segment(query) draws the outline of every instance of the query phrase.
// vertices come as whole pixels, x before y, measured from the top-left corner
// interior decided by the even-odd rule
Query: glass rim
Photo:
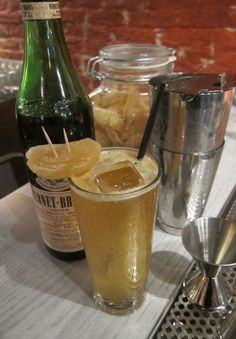
[[[75,192],[79,191],[83,194],[79,194],[86,198],[93,197],[93,200],[109,201],[120,200],[124,200],[128,199],[133,198],[140,195],[145,191],[147,192],[151,190],[153,188],[158,185],[160,179],[161,173],[161,168],[159,163],[158,160],[151,155],[150,154],[146,154],[149,158],[153,160],[157,166],[157,173],[155,177],[152,181],[147,184],[142,185],[131,191],[125,191],[108,193],[87,191],[87,190],[80,187],[75,183],[71,177],[69,178],[68,179],[70,186],[71,190]],[[139,151],[133,148],[125,147],[121,147],[117,146],[119,147],[110,147],[102,148],[102,151],[106,151],[110,149],[115,150],[123,149],[137,153]]]

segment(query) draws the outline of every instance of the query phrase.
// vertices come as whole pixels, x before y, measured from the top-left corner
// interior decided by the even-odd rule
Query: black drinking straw
[[[155,94],[152,106],[150,112],[149,116],[145,129],[137,157],[138,161],[139,160],[143,158],[146,152],[147,147],[150,137],[159,108],[160,100],[162,94],[165,88],[165,84],[163,83],[161,83],[155,91]]]

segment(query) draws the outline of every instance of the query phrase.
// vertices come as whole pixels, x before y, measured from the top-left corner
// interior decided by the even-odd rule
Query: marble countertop
[[[191,265],[191,259],[183,247],[179,236],[172,236],[155,227],[152,258],[147,288],[147,294],[145,302],[136,313],[124,316],[115,316],[104,313],[95,306],[92,297],[92,289],[86,260],[68,263],[56,259],[49,255],[42,242],[32,201],[30,188],[27,184],[6,197],[0,200],[0,211],[1,215],[0,228],[0,339],[7,339],[72,339],[76,338],[83,339],[121,339],[128,338],[143,339],[150,338],[158,324],[164,316],[182,284],[184,278]],[[225,138],[226,142],[204,215],[211,216],[217,216],[233,188],[236,182],[236,107],[232,108]]]

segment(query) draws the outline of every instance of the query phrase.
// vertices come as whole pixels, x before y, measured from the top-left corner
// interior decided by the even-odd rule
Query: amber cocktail
[[[79,177],[71,177],[70,182],[74,203],[78,218],[83,244],[85,249],[94,290],[94,296],[96,303],[109,313],[120,314],[130,313],[139,307],[144,300],[145,290],[151,255],[153,229],[155,218],[157,194],[159,179],[159,167],[153,158],[146,156],[141,160],[136,159],[137,154],[135,150],[120,148],[110,148],[102,151],[100,161],[87,173]]]

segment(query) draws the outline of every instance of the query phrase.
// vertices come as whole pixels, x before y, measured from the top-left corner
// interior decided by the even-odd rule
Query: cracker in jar
[[[97,135],[99,141],[104,146],[111,146],[109,145],[122,146],[139,147],[140,142],[146,123],[148,115],[148,96],[140,94],[135,88],[129,89],[130,90],[124,89],[120,90],[114,89],[108,92],[99,93],[93,97],[94,114],[95,122],[95,128],[100,131]],[[100,136],[102,140],[99,140]]]
[[[118,131],[122,130],[124,126],[124,120],[117,112],[117,110],[112,108],[106,109],[95,106],[94,107],[94,113],[95,123],[100,126],[101,126],[106,129],[106,128],[110,128],[115,130]]]

